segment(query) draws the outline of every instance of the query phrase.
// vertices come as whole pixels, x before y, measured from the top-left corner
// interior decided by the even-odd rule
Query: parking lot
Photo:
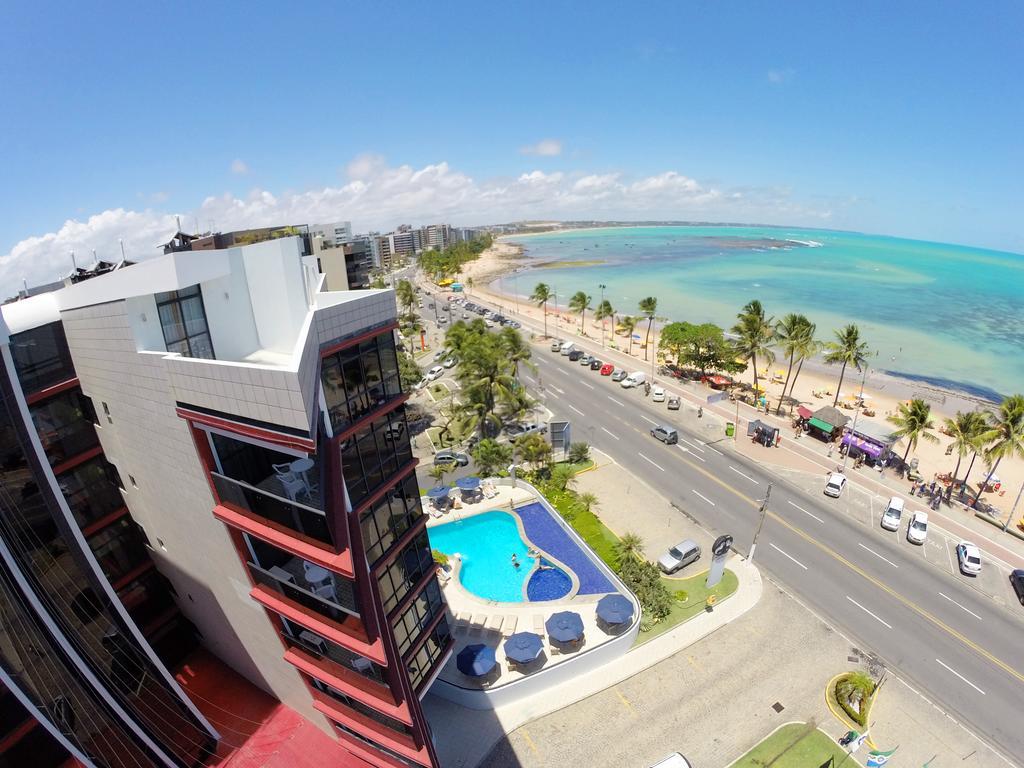
[[[910,517],[914,511],[928,511],[925,505],[903,496],[906,505],[898,531],[890,532],[880,527],[880,520],[889,499],[850,484],[839,499],[828,500],[836,509],[861,523],[873,537],[889,537],[906,552],[920,557],[933,567],[946,572],[1001,605],[1012,608],[1020,605],[1008,581],[1010,567],[986,554],[982,542],[975,542],[982,551],[982,569],[980,575],[973,577],[962,574],[958,567],[956,549],[960,539],[948,534],[933,523],[929,523],[927,538],[922,546],[907,541],[906,535]],[[774,469],[792,484],[812,495],[821,495],[825,477],[785,468]]]

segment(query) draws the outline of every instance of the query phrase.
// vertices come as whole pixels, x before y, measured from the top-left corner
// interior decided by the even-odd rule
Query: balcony
[[[281,481],[275,476],[266,478],[256,486],[212,472],[212,476],[217,494],[222,504],[231,506],[333,547],[335,543],[330,533],[322,506],[319,487],[315,486],[293,500],[282,497],[279,492],[283,487]]]
[[[353,652],[327,639],[315,632],[293,623],[282,617],[282,623],[286,626],[286,630],[280,634],[289,648],[300,648],[318,659],[324,659],[357,673],[368,680],[381,686],[387,686],[383,668],[368,658]]]

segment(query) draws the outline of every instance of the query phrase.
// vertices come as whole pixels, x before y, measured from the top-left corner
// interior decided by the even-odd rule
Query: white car
[[[839,498],[847,483],[847,479],[842,473],[834,472],[829,475],[824,491],[825,495],[835,498]]]
[[[927,513],[923,512],[914,512],[911,517],[907,532],[907,540],[916,544],[924,544],[927,535],[928,519]]]
[[[665,391],[662,387],[658,386],[653,386],[651,392],[651,396],[652,402],[656,402],[660,403],[665,401],[666,395]]]
[[[425,377],[427,381],[432,381],[436,380],[441,377],[444,372],[444,368],[439,365],[431,367]]]
[[[453,367],[457,364],[457,359],[454,357],[450,357],[445,360],[442,364],[444,368],[449,369]]]
[[[956,548],[959,565],[961,572],[966,575],[977,576],[981,571],[981,556],[980,549],[972,543],[967,541],[961,541]]]
[[[413,390],[416,391],[422,390],[429,382],[428,378],[423,378],[413,386]]]
[[[901,523],[901,517],[904,507],[904,501],[898,497],[894,496],[890,499],[880,521],[881,527],[887,530],[894,531],[898,531]]]

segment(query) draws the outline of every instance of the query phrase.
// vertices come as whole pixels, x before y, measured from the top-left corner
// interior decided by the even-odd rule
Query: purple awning
[[[885,451],[885,448],[877,444],[848,433],[842,437],[841,443],[845,445],[854,447],[875,459],[879,458]]]

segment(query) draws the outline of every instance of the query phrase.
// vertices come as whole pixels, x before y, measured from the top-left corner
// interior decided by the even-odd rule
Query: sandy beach
[[[899,404],[913,398],[921,398],[930,404],[938,444],[921,440],[909,456],[919,458],[922,475],[930,480],[933,474],[952,473],[958,456],[944,454],[951,440],[937,431],[945,418],[954,416],[957,411],[991,410],[995,405],[972,396],[869,369],[863,387],[866,408],[875,412],[874,417],[857,417],[890,426],[885,418],[897,410]],[[537,261],[524,256],[522,247],[511,240],[501,238],[477,260],[466,265],[463,270],[463,281],[473,278],[469,294],[486,296],[509,313],[527,316],[539,323],[543,321],[541,310],[532,303],[496,291],[490,287],[494,281],[523,269],[538,267]],[[795,386],[794,398],[812,410],[832,404],[838,386],[839,366],[827,366],[819,360],[808,360],[804,365]],[[601,337],[601,325],[588,314],[581,332],[579,314],[570,314],[565,307],[567,297],[557,297],[558,306],[548,305],[548,335],[569,338],[581,334],[598,341]],[[1024,481],[1024,460],[1004,459],[997,470],[1001,483],[998,491],[983,494],[983,498],[1005,514],[1009,511]],[[759,382],[764,386],[772,409],[779,401],[788,361],[778,359],[770,367],[758,362]],[[852,401],[860,393],[862,373],[849,369],[842,384],[839,402]],[[629,345],[628,338],[613,334],[611,320],[605,322],[606,343],[625,353]],[[635,330],[642,338],[632,343],[632,356],[638,359],[638,369],[646,370],[642,342],[647,327],[644,322]],[[988,468],[983,459],[978,457],[970,477],[972,488],[984,478]],[[520,293],[529,295],[534,284],[544,279],[534,274],[529,276],[530,284],[517,287]],[[752,384],[753,374],[749,369],[736,378],[742,383]],[[906,447],[902,440],[893,448],[901,457]],[[971,459],[968,454],[960,469],[961,479]],[[657,349],[657,330],[652,333],[652,349]],[[853,420],[855,411],[849,407],[843,411]],[[1023,514],[1018,506],[1017,518]]]

